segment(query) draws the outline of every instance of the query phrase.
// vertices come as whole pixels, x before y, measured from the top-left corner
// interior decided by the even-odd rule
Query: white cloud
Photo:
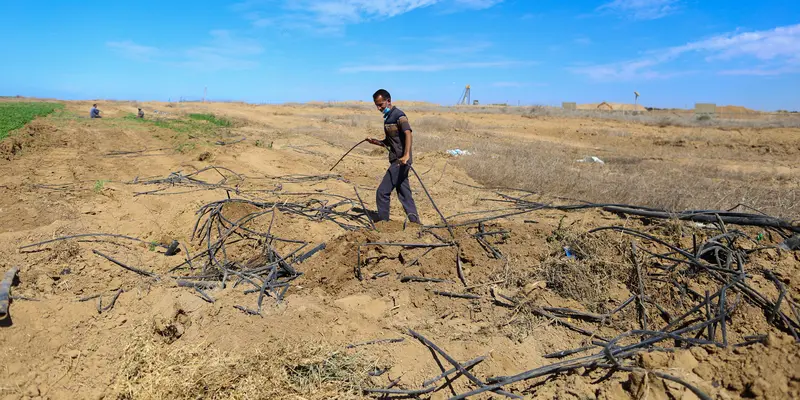
[[[517,61],[498,61],[494,62],[476,62],[428,64],[391,64],[387,65],[383,64],[354,66],[343,67],[338,70],[341,72],[347,73],[368,72],[437,72],[447,70],[470,69],[505,68],[517,66],[533,65],[535,62]]]
[[[774,75],[800,72],[800,24],[766,30],[741,33],[737,32],[719,35],[707,39],[691,42],[684,45],[648,51],[644,57],[638,59],[606,64],[570,68],[572,72],[585,75],[595,80],[602,81],[655,79],[666,78],[688,73],[687,71],[680,72],[660,71],[655,68],[691,55],[699,55],[705,63],[713,66],[715,62],[738,60],[754,63],[751,67],[732,70],[724,70],[719,73],[733,75]]]
[[[384,20],[417,10],[427,8],[435,5],[447,8],[452,11],[475,10],[488,9],[504,0],[272,0],[247,0],[230,7],[235,11],[240,13],[256,27],[276,26],[284,29],[321,30],[329,32],[333,29],[340,29],[347,25],[377,20]]]
[[[106,43],[107,47],[127,58],[142,62],[153,62],[180,67],[208,71],[249,69],[256,67],[259,63],[252,58],[263,52],[263,47],[255,40],[236,36],[233,32],[225,30],[213,30],[209,32],[210,38],[207,44],[180,49],[167,49],[138,44],[129,40],[116,42],[112,41]]]
[[[494,43],[479,36],[464,37],[460,36],[440,35],[436,36],[399,36],[398,40],[403,41],[402,47],[415,49],[403,63],[396,64],[392,62],[377,62],[373,56],[367,56],[360,60],[351,60],[349,64],[343,65],[337,70],[341,73],[381,72],[437,72],[449,70],[478,69],[491,69],[521,67],[537,64],[536,62],[512,59],[492,52]]]
[[[596,11],[609,11],[615,13],[624,15],[636,20],[649,20],[658,19],[674,13],[680,8],[680,0],[614,0],[598,7]]]
[[[477,10],[489,8],[502,2],[504,0],[455,0],[455,4],[464,8]]]
[[[591,39],[586,37],[580,37],[573,40],[574,43],[580,45],[589,45],[593,43]]]
[[[159,53],[158,49],[154,47],[140,45],[129,40],[116,42],[111,40],[105,44],[114,51],[123,56],[137,61],[148,61]]]
[[[767,67],[760,67],[740,69],[724,70],[719,72],[722,75],[735,75],[742,76],[746,75],[757,76],[773,76],[794,73],[800,73],[800,63],[796,65],[790,65],[782,67],[773,68]]]

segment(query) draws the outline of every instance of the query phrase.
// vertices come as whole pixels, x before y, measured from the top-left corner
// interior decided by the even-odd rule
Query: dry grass
[[[574,163],[576,159],[583,158],[582,154],[551,145],[538,143],[527,146],[496,141],[472,142],[470,150],[476,154],[467,160],[459,160],[459,165],[476,180],[488,187],[515,187],[555,196],[561,196],[601,203],[620,203],[640,205],[673,210],[718,208],[729,208],[741,203],[761,209],[770,214],[795,219],[800,213],[800,188],[791,177],[779,177],[765,173],[746,173],[726,171],[713,165],[677,165],[669,169],[662,165],[658,167],[647,167],[638,162],[609,163],[605,165],[583,164]]]
[[[375,366],[358,353],[334,352],[329,346],[311,343],[296,343],[292,346],[273,343],[265,349],[256,349],[239,354],[223,353],[208,346],[178,347],[174,345],[165,345],[149,338],[142,338],[126,349],[122,368],[113,385],[112,391],[118,399],[255,399],[278,398],[313,399],[361,399],[361,388],[368,385],[369,373]]]
[[[551,250],[541,264],[541,276],[547,283],[548,288],[563,297],[575,300],[584,305],[589,310],[602,313],[606,311],[604,305],[615,287],[620,283],[627,280],[627,268],[620,264],[606,261],[613,255],[619,258],[619,252],[607,241],[574,227],[559,225],[546,240]],[[566,254],[566,247],[572,254],[569,258]]]
[[[696,116],[691,112],[685,112],[679,113],[667,111],[639,111],[635,112],[580,110],[566,110],[556,107],[533,106],[528,109],[516,107],[513,113],[519,113],[524,117],[531,118],[548,117],[571,118],[592,118],[641,123],[645,125],[663,127],[675,126],[680,127],[717,127],[740,128],[787,128],[800,127],[800,116],[792,114],[730,114],[720,113],[716,117],[702,116]]]

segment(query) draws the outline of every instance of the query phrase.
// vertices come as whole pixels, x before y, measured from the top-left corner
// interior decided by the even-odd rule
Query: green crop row
[[[60,103],[34,102],[0,102],[0,140],[4,139],[12,131],[20,128],[37,117],[45,116],[58,109],[63,109],[64,105]]]

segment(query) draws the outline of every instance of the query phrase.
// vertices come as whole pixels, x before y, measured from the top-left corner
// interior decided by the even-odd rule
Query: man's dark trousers
[[[390,202],[392,191],[396,189],[399,200],[410,222],[419,223],[419,218],[410,187],[408,179],[409,169],[409,165],[403,165],[393,162],[387,170],[383,179],[376,192],[376,201],[378,212],[378,219],[381,221],[388,221],[390,213]]]

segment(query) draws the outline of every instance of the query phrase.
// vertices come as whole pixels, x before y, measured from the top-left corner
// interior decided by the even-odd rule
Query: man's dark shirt
[[[390,147],[389,158],[390,163],[394,163],[404,155],[406,135],[405,130],[411,131],[412,130],[407,117],[403,111],[392,105],[391,111],[384,117],[384,126],[385,138],[382,142]],[[413,157],[413,151],[409,151],[409,157],[408,164],[411,164]]]

